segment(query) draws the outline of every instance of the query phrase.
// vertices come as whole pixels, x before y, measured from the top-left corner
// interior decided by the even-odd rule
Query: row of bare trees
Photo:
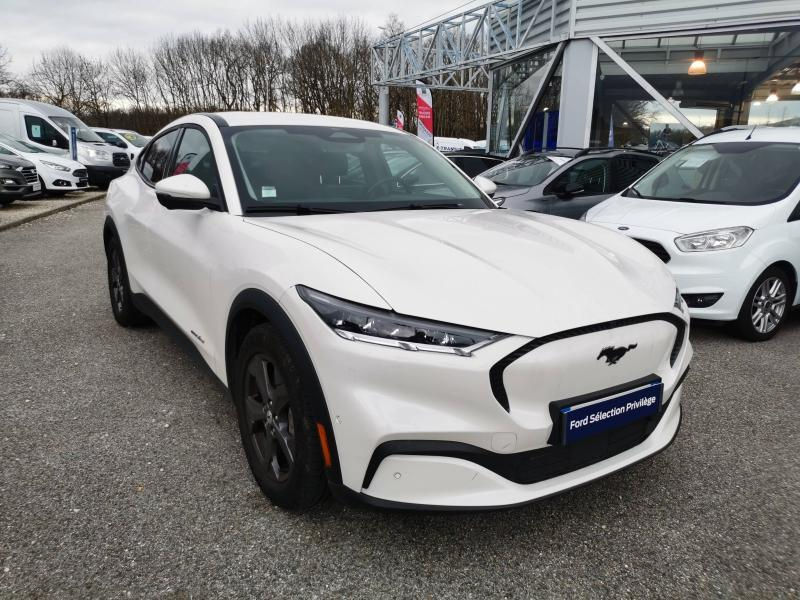
[[[179,115],[192,112],[232,110],[255,111],[293,111],[376,120],[378,107],[377,91],[370,83],[370,49],[375,40],[362,20],[339,18],[296,23],[273,18],[251,21],[235,31],[221,31],[211,34],[197,32],[160,38],[150,49],[116,48],[103,59],[92,59],[64,46],[44,51],[27,74],[15,80],[9,75],[9,56],[0,46],[0,89],[5,95],[38,99],[66,108],[93,125],[133,128],[150,134]],[[435,134],[479,138],[485,134],[485,101],[480,94],[435,90],[433,103],[438,114]],[[408,129],[414,130],[415,104],[414,89],[394,89],[390,97],[392,108],[404,111]],[[391,16],[384,31],[392,33],[403,25]]]

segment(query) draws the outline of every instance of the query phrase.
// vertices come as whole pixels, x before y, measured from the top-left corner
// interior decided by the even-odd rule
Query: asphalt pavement
[[[346,508],[332,502],[303,515],[272,508],[252,479],[240,444],[233,408],[220,386],[164,333],[153,326],[129,331],[116,326],[108,306],[101,235],[102,202],[91,203],[0,233],[0,597],[143,598],[265,597],[574,598],[798,597],[800,588],[800,314],[796,313],[777,339],[757,346],[731,338],[719,328],[694,327],[696,358],[684,392],[684,423],[675,444],[656,457],[588,486],[520,509],[478,514],[408,514]]]

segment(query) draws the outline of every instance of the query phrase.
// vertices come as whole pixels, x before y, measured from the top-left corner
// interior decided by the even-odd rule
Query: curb
[[[105,191],[89,193],[88,197],[77,199],[74,201],[58,205],[39,213],[22,217],[17,220],[4,224],[0,224],[0,231],[8,230],[27,223],[61,212],[72,209],[81,205],[104,198],[106,193]]]

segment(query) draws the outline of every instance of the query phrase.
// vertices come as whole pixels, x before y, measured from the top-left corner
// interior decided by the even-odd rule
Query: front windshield
[[[628,190],[625,195],[642,197],[650,199],[735,205],[758,205],[776,201],[787,196],[800,182],[800,144],[747,141],[694,144],[670,156],[650,171],[633,187]]]
[[[79,141],[93,143],[103,143],[105,142],[84,123],[78,119],[71,116],[67,117],[63,116],[51,116],[50,119],[57,125],[69,136],[69,129],[72,125],[77,128],[77,138]]]
[[[116,132],[134,146],[139,148],[143,147],[148,143],[149,139],[135,132],[124,131],[126,132]]]
[[[251,213],[264,213],[280,207],[292,207],[318,211],[361,211],[435,207],[448,208],[487,208],[491,207],[471,181],[464,177],[453,164],[428,145],[411,135],[372,130],[313,126],[256,126],[225,128],[226,142],[243,206]]]
[[[20,140],[17,140],[4,134],[0,134],[0,142],[15,150],[25,153],[45,153],[44,151],[30,144],[28,144]]]
[[[490,169],[481,174],[497,184],[511,186],[533,186],[537,185],[546,179],[548,175],[557,169],[559,165],[548,157],[534,155],[526,157],[522,157],[507,161]]]

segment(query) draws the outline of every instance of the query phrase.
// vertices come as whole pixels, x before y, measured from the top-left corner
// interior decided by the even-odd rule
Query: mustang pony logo
[[[604,356],[608,365],[614,365],[628,352],[638,347],[638,344],[633,344],[626,347],[617,347],[609,346],[602,349],[597,357],[597,361]]]

